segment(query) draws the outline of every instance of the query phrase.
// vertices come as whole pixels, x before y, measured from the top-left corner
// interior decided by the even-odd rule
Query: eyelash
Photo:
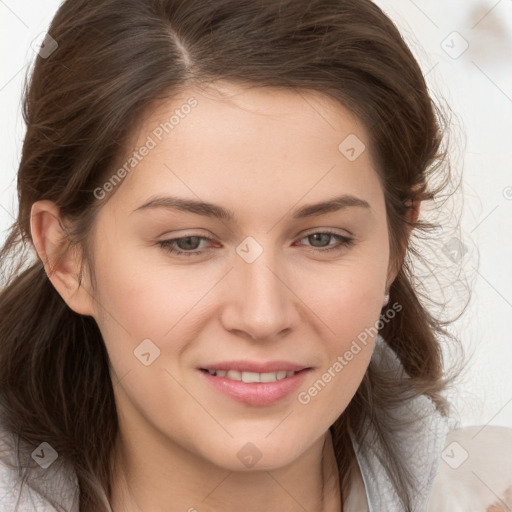
[[[188,235],[190,236],[181,237],[158,242],[158,245],[163,248],[167,252],[179,256],[200,256],[205,252],[209,252],[211,249],[203,251],[184,251],[176,249],[172,246],[174,242],[188,238],[199,238],[204,240],[213,241],[213,239],[207,237],[194,235]],[[348,248],[354,245],[354,239],[349,237],[344,236],[332,231],[327,230],[325,231],[320,231],[307,234],[301,239],[317,234],[327,234],[339,240],[339,243],[333,247],[325,248],[313,248],[313,251],[324,253],[334,251],[339,251],[343,249]]]

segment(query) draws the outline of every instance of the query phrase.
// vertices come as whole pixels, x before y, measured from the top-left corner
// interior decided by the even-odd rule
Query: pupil
[[[319,241],[319,238],[322,237],[326,237],[327,239],[328,240],[331,235],[327,234],[319,233],[311,235],[310,236],[311,238],[312,236],[315,241]]]
[[[200,237],[194,236],[191,237],[188,237],[181,239],[177,242],[180,247],[180,249],[197,249],[197,243]],[[195,240],[196,244],[195,245],[192,241],[192,247],[190,247],[190,243],[191,239],[193,241]],[[185,247],[182,246],[185,245]]]

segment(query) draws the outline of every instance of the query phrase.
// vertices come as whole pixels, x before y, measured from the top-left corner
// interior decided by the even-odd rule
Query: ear
[[[421,203],[421,198],[414,188],[412,197],[405,202],[407,208],[406,215],[407,225],[406,223],[407,244],[413,228],[412,224],[416,222],[419,216]],[[386,291],[388,291],[399,272],[405,257],[405,251],[399,256],[399,262],[390,262],[388,270],[388,278],[386,284]]]
[[[408,210],[406,214],[408,222],[412,224],[416,222],[419,216],[420,209],[421,203],[421,197],[417,194],[410,199],[405,203],[408,208]],[[409,237],[412,230],[412,226],[408,225],[407,231]]]
[[[94,302],[91,294],[88,290],[89,286],[86,277],[79,286],[80,253],[76,246],[70,247],[66,235],[66,229],[60,215],[59,208],[52,202],[48,200],[43,200],[33,203],[31,210],[30,228],[34,247],[45,268],[46,273],[56,290],[71,309],[77,313],[89,316],[94,316]]]

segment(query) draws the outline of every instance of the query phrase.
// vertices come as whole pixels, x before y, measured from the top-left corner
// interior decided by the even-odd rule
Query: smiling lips
[[[259,373],[246,371],[242,372],[235,370],[207,370],[210,375],[220,377],[224,377],[231,380],[242,381],[246,383],[273,382],[292,376],[297,372],[291,371],[286,371],[282,370],[275,372],[271,372]]]
[[[312,368],[283,361],[277,361],[265,363],[261,363],[246,361],[231,361],[200,368],[208,383],[217,390],[237,401],[248,405],[261,406],[273,404],[287,396],[301,384],[306,374]]]

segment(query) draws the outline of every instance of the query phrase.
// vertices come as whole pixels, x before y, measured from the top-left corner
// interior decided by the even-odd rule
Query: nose
[[[294,292],[291,280],[291,273],[286,271],[285,262],[276,260],[273,251],[266,249],[255,261],[249,263],[238,257],[235,260],[235,266],[229,274],[228,297],[224,305],[222,313],[222,322],[226,330],[260,341],[271,340],[295,328],[299,321],[300,317],[298,309],[301,302],[298,296]]]

